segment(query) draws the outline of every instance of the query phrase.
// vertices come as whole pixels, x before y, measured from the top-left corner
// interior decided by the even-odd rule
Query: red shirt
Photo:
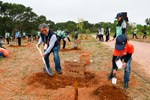
[[[4,53],[4,57],[5,55],[7,58],[8,54],[8,51],[6,49],[0,48],[0,52]]]
[[[130,43],[127,42],[125,49],[126,50],[117,50],[115,49],[113,53],[114,56],[123,56],[127,54],[128,53],[132,54],[134,51],[134,46]]]

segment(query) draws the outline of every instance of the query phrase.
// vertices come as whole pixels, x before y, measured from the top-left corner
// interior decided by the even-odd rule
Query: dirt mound
[[[126,94],[128,93],[126,91],[120,88],[113,86],[106,85],[99,87],[95,90],[93,91],[93,95],[98,96],[99,100],[129,100],[129,98]]]
[[[76,48],[66,49],[67,48],[59,50],[63,52],[68,51],[80,51],[82,49],[80,48]]]
[[[85,78],[78,78],[70,77],[62,75],[58,75],[57,72],[53,77],[48,75],[48,74],[40,72],[38,73],[33,74],[31,77],[26,78],[27,85],[32,85],[38,87],[43,87],[43,86],[47,89],[52,89],[65,88],[67,86],[73,86],[76,79],[78,80],[79,87],[87,87],[98,84],[98,81],[96,76],[95,75],[95,74],[87,72],[85,74]]]

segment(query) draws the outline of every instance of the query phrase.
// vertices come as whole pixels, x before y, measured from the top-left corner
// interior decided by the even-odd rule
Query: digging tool
[[[36,46],[40,53],[42,57],[43,62],[45,67],[46,72],[51,76],[54,75],[50,73],[45,61],[43,56],[42,56],[42,52],[40,48],[39,48],[37,44]]]

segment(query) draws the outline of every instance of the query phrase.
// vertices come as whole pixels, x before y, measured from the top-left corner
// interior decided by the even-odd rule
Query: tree
[[[66,30],[69,30],[67,31],[72,32],[76,30],[77,29],[76,25],[77,25],[75,22],[71,21],[67,21],[66,24]]]
[[[85,20],[81,18],[79,18],[78,21],[77,26],[77,30],[78,28],[79,32],[83,33],[84,31],[83,27],[84,27],[83,21]]]
[[[50,29],[55,30],[56,29],[55,24],[53,21],[49,20],[45,23],[47,23],[49,25]]]

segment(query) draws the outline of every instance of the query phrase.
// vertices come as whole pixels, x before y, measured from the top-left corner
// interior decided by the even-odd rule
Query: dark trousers
[[[9,38],[6,38],[7,44],[9,44]]]
[[[109,35],[106,35],[106,43],[109,39]]]
[[[63,50],[66,46],[66,42],[63,38]]]
[[[18,39],[18,45],[21,46],[21,37],[16,38]]]
[[[102,42],[104,41],[103,35],[99,35],[99,41],[103,41]]]
[[[137,40],[137,35],[135,34],[133,34],[133,38],[134,40],[134,36]]]
[[[132,58],[130,58],[127,63],[125,68],[124,69],[124,83],[125,83],[129,82],[130,78],[131,68],[131,64]],[[111,76],[115,76],[113,74],[113,69],[114,71],[113,67],[110,74]]]
[[[144,34],[143,37],[143,39],[148,37]]]

